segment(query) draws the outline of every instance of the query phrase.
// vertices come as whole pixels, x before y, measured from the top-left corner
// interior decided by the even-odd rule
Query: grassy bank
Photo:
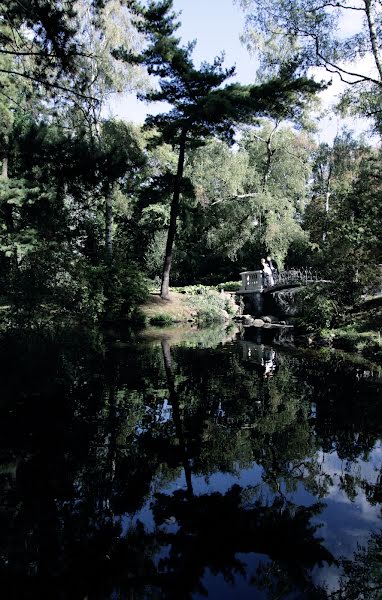
[[[221,292],[202,286],[189,286],[189,288],[184,288],[180,291],[171,291],[169,300],[163,300],[158,293],[151,293],[144,304],[139,307],[140,311],[144,316],[147,325],[170,325],[173,323],[179,323],[192,322],[205,324],[229,321],[237,312],[237,308],[230,294]]]

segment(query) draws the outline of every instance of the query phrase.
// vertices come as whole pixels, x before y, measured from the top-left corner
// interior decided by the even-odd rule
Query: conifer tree
[[[251,121],[254,116],[262,115],[295,118],[300,114],[307,96],[321,89],[321,85],[308,78],[296,76],[296,63],[284,66],[278,77],[260,85],[243,86],[239,84],[223,85],[234,73],[234,68],[224,69],[223,56],[217,57],[212,64],[204,63],[196,69],[191,57],[195,42],[182,47],[178,38],[174,35],[180,24],[172,8],[173,0],[163,0],[159,2],[150,2],[147,9],[134,2],[130,5],[142,18],[140,27],[150,41],[147,49],[137,58],[121,50],[118,55],[126,60],[138,62],[147,66],[149,73],[159,78],[159,88],[141,96],[147,101],[165,101],[172,106],[170,112],[147,117],[145,126],[155,128],[160,134],[158,142],[166,142],[178,147],[178,162],[176,174],[174,178],[170,217],[162,274],[161,295],[163,299],[169,299],[169,283],[174,244],[176,233],[183,179],[183,173],[186,153],[189,148],[202,145],[212,136],[219,136],[230,143],[234,141],[235,123]]]

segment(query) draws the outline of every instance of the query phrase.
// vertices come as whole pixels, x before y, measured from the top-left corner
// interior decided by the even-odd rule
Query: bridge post
[[[263,273],[261,269],[256,271],[245,271],[240,273],[241,277],[241,287],[239,292],[259,292],[263,291],[263,284],[262,277]]]

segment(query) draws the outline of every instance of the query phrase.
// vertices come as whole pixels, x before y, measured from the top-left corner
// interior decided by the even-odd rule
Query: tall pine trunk
[[[12,205],[6,202],[3,206],[3,210],[7,232],[10,234],[14,234],[14,229],[13,212]],[[8,181],[9,178],[8,173],[8,158],[5,154],[2,159],[2,166],[1,175],[2,179]]]
[[[176,433],[179,443],[179,448],[184,470],[187,489],[188,498],[192,498],[193,496],[192,474],[190,462],[188,456],[187,445],[183,429],[178,396],[175,386],[175,378],[172,369],[171,349],[167,339],[162,339],[161,342],[163,357],[169,394],[169,398],[172,408],[172,412]]]
[[[104,264],[106,268],[104,283],[104,289],[103,289],[106,300],[105,307],[105,311],[108,316],[111,311],[114,299],[114,290],[112,273],[113,265],[113,188],[105,190],[105,235],[104,239],[105,245]]]
[[[161,294],[162,299],[169,300],[169,286],[173,249],[177,226],[177,219],[179,212],[180,195],[183,175],[185,155],[187,129],[183,129],[181,133],[179,151],[177,172],[175,180],[172,200],[171,204],[170,219],[165,252],[161,286]]]

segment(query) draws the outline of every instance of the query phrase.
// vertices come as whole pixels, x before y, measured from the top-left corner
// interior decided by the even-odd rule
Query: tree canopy
[[[262,74],[277,73],[286,61],[296,60],[301,72],[305,72],[312,67],[319,67],[348,85],[342,104],[343,108],[349,107],[365,116],[373,118],[378,128],[381,114],[379,108],[382,87],[381,26],[381,18],[380,3],[375,0],[346,0],[342,2],[323,2],[319,0],[284,0],[278,1],[264,0],[254,2],[250,0],[236,0],[246,13],[246,27],[244,38],[249,46],[260,53],[261,69]],[[346,34],[347,26],[351,19],[351,33]]]
[[[142,277],[156,282],[161,278],[162,296],[168,298],[170,279],[175,284],[236,280],[239,270],[256,268],[262,255],[272,252],[281,266],[307,263],[329,270],[331,253],[358,255],[375,269],[380,257],[378,234],[380,215],[377,176],[380,155],[364,142],[354,140],[350,134],[338,135],[333,147],[316,144],[310,118],[316,95],[324,86],[310,77],[309,67],[318,63],[310,35],[299,37],[299,28],[311,26],[333,52],[336,29],[328,16],[341,10],[339,6],[311,7],[311,14],[282,2],[273,12],[260,3],[256,20],[247,1],[248,25],[258,27],[264,37],[270,18],[284,20],[285,29],[278,29],[285,43],[269,47],[263,56],[262,73],[250,86],[229,82],[236,69],[225,66],[223,55],[195,66],[193,58],[194,42],[184,46],[178,37],[179,19],[170,0],[149,3],[79,0],[60,4],[38,0],[24,3],[2,3],[4,19],[0,24],[0,126],[2,177],[0,186],[2,286],[10,298],[26,298],[29,285],[36,291],[35,308],[46,294],[50,297],[66,297],[71,285],[100,316],[130,309],[134,297],[141,298]],[[149,104],[160,101],[171,105],[168,111],[148,116],[143,128],[104,118],[102,110],[111,94],[133,89]],[[358,278],[356,262],[343,281]],[[295,22],[297,39],[293,42],[288,27]],[[342,43],[336,46],[337,57],[346,57]]]

